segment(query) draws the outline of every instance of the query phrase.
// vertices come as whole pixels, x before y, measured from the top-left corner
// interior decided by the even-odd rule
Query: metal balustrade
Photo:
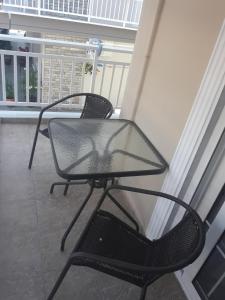
[[[6,35],[0,35],[0,40],[8,40],[12,43],[24,42],[27,45],[40,45],[40,51],[34,52],[27,49],[18,49],[14,46],[12,50],[0,50],[0,105],[15,106],[40,106],[49,104],[69,94],[80,92],[93,92],[102,95],[110,100],[115,108],[120,108],[122,101],[128,73],[129,69],[129,63],[115,60],[107,60],[97,56],[97,46],[86,43],[86,44],[56,40],[51,40],[35,38],[29,38]],[[48,45],[59,47],[67,48],[75,50],[69,55],[64,53],[62,49],[62,54],[49,54],[42,50]],[[118,53],[126,53],[128,56],[132,54],[132,49],[128,48],[118,48],[103,46],[103,51],[107,51],[112,53],[116,52],[118,58]],[[82,105],[82,98],[79,103],[67,102],[62,106],[80,108]],[[110,54],[110,59],[114,56]]]
[[[100,23],[100,24],[117,26],[125,28],[136,28],[138,27],[143,0],[2,0],[2,8],[4,11],[17,12],[25,14],[35,14],[40,16],[44,16],[62,18],[86,21],[92,23]]]

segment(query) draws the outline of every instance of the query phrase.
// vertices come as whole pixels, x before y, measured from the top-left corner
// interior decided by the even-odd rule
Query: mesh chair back
[[[202,237],[202,232],[199,227],[199,224],[197,224],[196,220],[193,216],[193,214],[188,213],[175,227],[162,237],[158,240],[154,241],[152,247],[151,251],[151,255],[148,259],[148,266],[167,267],[171,267],[171,271],[177,269],[179,269],[193,262],[200,253],[202,249],[202,244],[204,243],[204,239]]]
[[[105,98],[101,96],[93,94],[88,94],[86,97],[86,98],[83,110],[81,116],[81,118],[97,118],[101,119],[108,118],[111,116],[113,109],[111,102],[110,102]]]

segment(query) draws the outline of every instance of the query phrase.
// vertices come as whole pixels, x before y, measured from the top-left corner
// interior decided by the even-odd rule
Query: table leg
[[[80,207],[78,211],[71,222],[63,236],[61,243],[61,251],[64,251],[65,245],[65,243],[66,239],[70,232],[76,222],[82,211],[86,205],[92,194],[94,189],[94,183],[93,181],[90,187],[90,190],[87,196]]]
[[[83,180],[85,181],[77,181],[73,182],[69,181],[65,182],[66,181],[60,182],[54,182],[51,186],[50,190],[50,194],[52,194],[55,186],[60,185],[64,185],[62,186],[69,185],[76,185],[87,184],[88,182],[88,180]],[[65,194],[65,191],[64,192]]]

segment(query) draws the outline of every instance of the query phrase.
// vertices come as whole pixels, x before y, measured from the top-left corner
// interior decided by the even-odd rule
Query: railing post
[[[92,71],[91,86],[91,93],[95,92],[94,91],[95,83],[96,76],[97,66],[97,50],[96,48],[94,54],[93,67]]]
[[[39,55],[38,60],[38,69],[37,73],[38,71],[37,84],[37,102],[40,103],[41,101],[41,59]]]
[[[93,10],[93,1],[95,0],[89,0],[88,4],[89,2],[88,13],[88,22],[90,22]]]
[[[18,102],[18,77],[17,62],[17,56],[15,55],[13,55],[13,60],[14,76],[14,96],[15,102]]]
[[[129,11],[130,5],[131,0],[128,0],[126,6],[124,14],[123,27],[125,27],[127,22],[126,23],[127,20]]]
[[[30,93],[29,91],[30,87],[30,81],[29,64],[30,66],[29,61],[30,63],[29,58],[29,56],[28,55],[24,56],[26,57],[26,91],[25,89],[26,93],[26,102],[29,103],[30,101],[29,97]]]
[[[4,54],[1,54],[1,69],[2,83],[2,87],[3,101],[6,101],[6,86],[5,71],[5,58]]]
[[[40,17],[41,13],[41,0],[37,0],[38,2],[37,1],[38,7],[38,14]]]

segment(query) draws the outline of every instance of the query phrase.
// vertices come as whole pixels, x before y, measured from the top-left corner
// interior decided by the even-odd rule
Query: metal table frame
[[[82,203],[70,224],[64,234],[61,243],[61,251],[64,251],[65,243],[66,239],[87,203],[91,196],[95,188],[102,188],[105,190],[109,181],[111,181],[111,186],[114,182],[115,178],[135,176],[151,175],[160,174],[164,172],[168,168],[168,164],[162,156],[154,146],[148,139],[136,124],[132,121],[122,119],[108,120],[100,120],[103,122],[119,122],[117,121],[126,122],[116,132],[112,134],[106,145],[105,149],[106,154],[112,141],[117,135],[129,125],[132,125],[145,142],[157,157],[161,164],[148,160],[142,157],[123,150],[115,150],[110,153],[114,154],[118,152],[124,155],[132,157],[133,159],[142,161],[152,166],[157,167],[157,169],[142,170],[124,171],[113,172],[99,173],[77,174],[71,174],[67,173],[70,169],[82,162],[84,160],[92,155],[98,155],[98,154],[95,148],[95,143],[90,136],[90,140],[93,146],[93,150],[80,159],[75,162],[64,170],[60,170],[55,149],[54,144],[54,138],[52,134],[51,127],[51,122],[63,120],[73,120],[75,119],[55,118],[49,121],[48,126],[49,134],[53,155],[55,165],[57,174],[61,177],[67,180],[67,182],[56,182],[52,184],[50,192],[52,192],[55,185],[66,185],[65,191],[67,191],[69,185],[85,184],[90,183],[90,189],[88,194]],[[139,227],[137,223],[134,219],[122,206],[114,197],[110,197],[113,202],[130,220],[135,226],[138,232],[139,231]],[[81,122],[84,120],[80,119],[78,120]],[[72,130],[69,127],[68,130]],[[73,180],[76,182],[70,182]]]

